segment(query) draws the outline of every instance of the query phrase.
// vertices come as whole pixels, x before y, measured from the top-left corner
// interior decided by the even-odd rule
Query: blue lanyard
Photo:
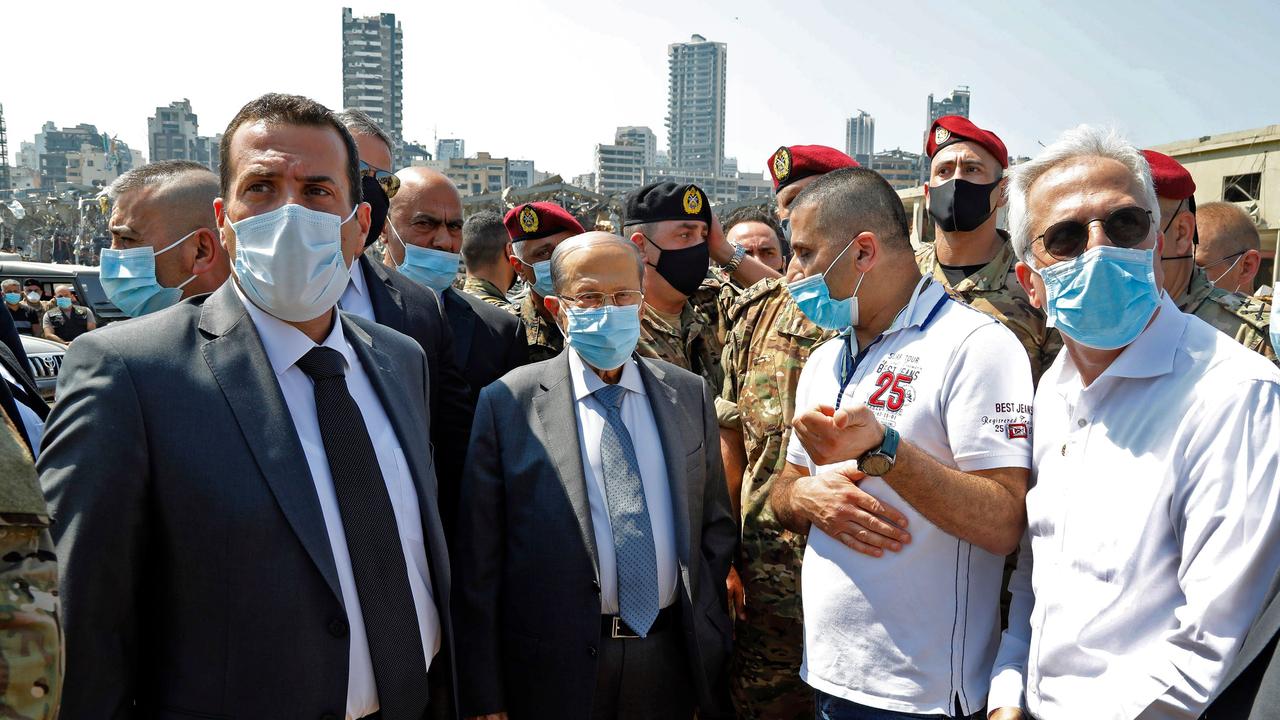
[[[860,349],[855,355],[853,351],[853,340],[855,331],[851,328],[848,335],[844,339],[845,351],[841,357],[841,377],[839,390],[834,405],[835,409],[839,410],[846,390],[869,351],[885,338],[885,334],[881,334],[865,347]],[[931,323],[944,304],[950,299],[950,295],[944,292],[942,296],[932,308],[921,325],[921,330],[926,329]]]

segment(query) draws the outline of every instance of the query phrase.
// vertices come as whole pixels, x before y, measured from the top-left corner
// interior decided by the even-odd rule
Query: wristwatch
[[[859,458],[858,463],[859,469],[868,476],[882,476],[888,473],[894,466],[900,438],[899,434],[894,428],[885,426],[884,431],[884,437],[879,447],[870,450]]]
[[[746,251],[744,247],[739,245],[735,245],[735,250],[729,261],[720,266],[726,273],[731,274],[736,271],[746,255]]]

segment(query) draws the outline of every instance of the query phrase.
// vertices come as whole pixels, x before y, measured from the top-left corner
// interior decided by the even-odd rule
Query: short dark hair
[[[501,216],[492,211],[481,211],[467,218],[462,229],[462,241],[460,251],[465,266],[470,270],[488,267],[505,259],[505,250],[510,238]]]
[[[761,206],[747,206],[734,211],[726,218],[723,229],[726,234],[736,225],[751,222],[760,223],[769,227],[774,233],[778,241],[781,255],[785,256],[789,255],[789,244],[786,240],[785,235],[781,226],[772,213],[768,212]]]
[[[347,171],[349,191],[353,206],[362,201],[361,184],[359,170],[358,149],[351,134],[331,110],[321,104],[303,96],[275,93],[267,93],[251,101],[241,108],[228,125],[220,141],[220,193],[225,198],[229,192],[232,175],[232,159],[230,149],[235,132],[244,124],[261,121],[271,124],[282,124],[313,127],[331,127],[338,133],[347,151]]]
[[[874,232],[888,248],[912,252],[908,221],[901,199],[885,179],[872,170],[858,167],[837,170],[823,175],[802,190],[790,207],[792,218],[800,210],[813,205],[817,211],[816,228],[825,238],[840,233]]]
[[[134,168],[116,178],[106,189],[106,193],[109,198],[114,199],[123,193],[149,185],[163,182],[190,173],[212,176],[212,171],[204,165],[190,160],[161,160]]]

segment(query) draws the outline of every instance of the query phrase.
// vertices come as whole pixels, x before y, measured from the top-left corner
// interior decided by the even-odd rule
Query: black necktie
[[[315,347],[295,363],[313,380],[319,426],[338,502],[366,632],[382,717],[386,720],[421,720],[427,708],[427,665],[393,508],[361,410],[351,395],[345,381],[343,354],[330,348]]]

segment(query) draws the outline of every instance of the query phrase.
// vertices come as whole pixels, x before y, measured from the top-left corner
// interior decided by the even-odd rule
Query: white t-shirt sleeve
[[[810,398],[811,393],[809,389],[812,384],[812,377],[818,370],[817,364],[813,361],[820,356],[821,352],[815,351],[806,363],[797,382],[794,415],[798,415],[815,407],[818,403]],[[810,474],[816,473],[816,467],[794,432],[790,432],[786,453],[787,462],[806,468]]]
[[[955,351],[941,394],[941,415],[954,460],[959,471],[970,472],[1005,467],[1030,468],[1032,459],[1031,435],[1033,388],[1027,353],[1010,330],[995,322],[982,325],[969,334]]]

